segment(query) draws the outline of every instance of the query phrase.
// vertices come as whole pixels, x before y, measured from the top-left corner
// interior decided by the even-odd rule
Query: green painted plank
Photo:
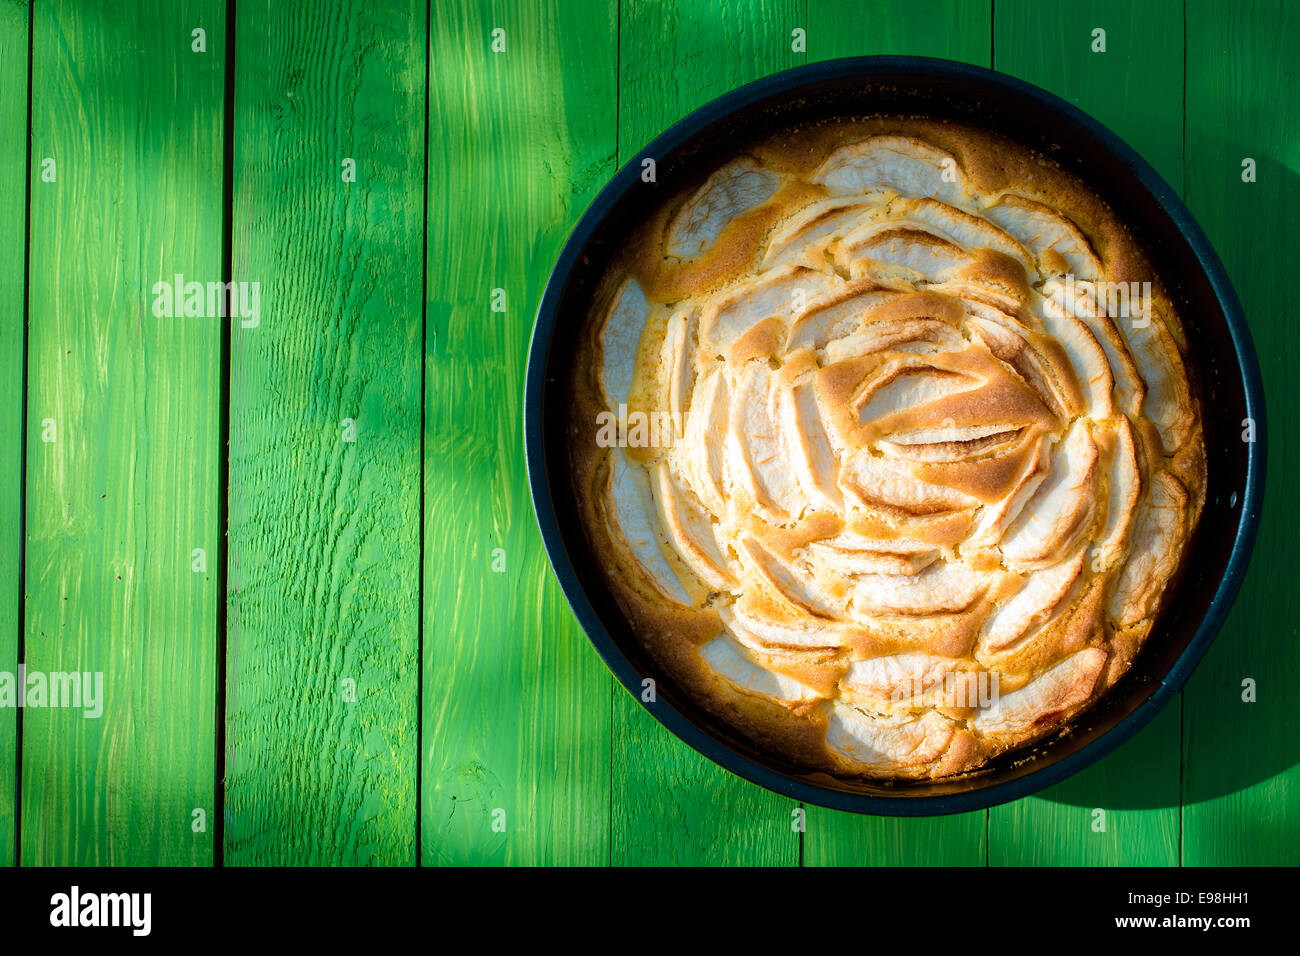
[[[429,215],[426,354],[424,634],[422,860],[427,864],[598,864],[608,861],[610,678],[568,609],[547,564],[529,498],[522,446],[522,393],[528,343],[541,290],[565,238],[593,195],[613,173],[617,10],[614,0],[540,0],[526,4],[457,0],[432,6],[430,65]],[[493,289],[505,296],[493,311]]]
[[[1134,4],[1121,0],[1101,0],[1057,5],[1018,0],[1003,0],[995,6],[995,67],[1053,92],[1099,119],[1141,153],[1176,190],[1182,187],[1183,12],[1180,0]],[[1040,795],[989,811],[990,862],[995,865],[1177,865],[1178,860],[1180,698],[1134,740],[1093,767]]]
[[[995,11],[995,68],[1035,84],[1066,99],[1110,128],[1141,154],[1178,191],[1182,186],[1183,140],[1183,3],[1179,0],[1154,0],[1139,4],[1118,0],[1092,0],[1050,5],[1030,0],[997,0]],[[1104,42],[1104,52],[1093,52],[1093,47]]]
[[[992,16],[990,0],[807,0],[809,61],[855,56],[888,55],[929,56],[989,66]]]
[[[812,61],[847,56],[898,54],[941,57],[988,66],[990,53],[990,4],[960,0],[873,0],[867,4],[850,0],[808,0],[808,53]],[[984,865],[986,858],[986,815],[983,811],[938,818],[874,818],[809,807],[803,857],[805,865]]]
[[[236,7],[233,263],[235,281],[260,284],[257,323],[240,317],[231,323],[226,800],[227,864],[415,864],[416,845],[420,425],[426,6],[413,0],[292,5],[245,0]]]
[[[1226,625],[1184,692],[1183,862],[1188,865],[1295,865],[1300,863],[1300,749],[1293,726],[1300,707],[1300,649],[1295,622],[1300,618],[1300,592],[1295,585],[1295,535],[1289,524],[1300,503],[1295,477],[1300,461],[1295,394],[1300,385],[1289,359],[1300,352],[1299,314],[1284,280],[1293,253],[1300,255],[1295,223],[1300,216],[1300,95],[1296,87],[1296,65],[1300,50],[1300,12],[1293,3],[1189,4],[1187,7],[1187,193],[1189,205],[1219,252],[1242,300],[1262,367],[1268,415],[1268,475],[1263,520],[1247,579]],[[1256,703],[1243,702],[1243,681],[1256,681]],[[1255,160],[1255,183],[1243,182],[1243,159]]]
[[[656,723],[620,685],[614,684],[612,861],[616,864],[637,865],[676,864],[703,865],[740,864],[792,865],[798,862],[799,840],[791,814],[798,805],[733,776],[705,760]],[[804,27],[804,4],[795,0],[691,0],[675,3],[624,0],[620,22],[619,161],[626,162],[649,140],[692,109],[750,80],[804,63],[804,53],[794,51],[793,30]]]
[[[0,461],[0,673],[15,673],[18,660],[19,573],[22,544],[21,538],[22,478],[21,474],[24,296],[22,264],[25,258],[29,8],[26,2],[4,2],[0,4],[0,260],[10,265],[0,276],[0,377],[0,447],[9,450]],[[16,710],[0,709],[0,867],[14,862],[16,775]]]
[[[202,281],[221,276],[224,5],[213,0],[138,0],[104,8],[94,3],[48,0],[35,6],[34,32],[25,643],[28,671],[102,673],[102,716],[84,708],[28,708],[23,717],[21,858],[24,864],[208,864],[213,858],[216,635],[221,373],[219,318],[156,315],[153,285],[178,273]],[[206,29],[206,53],[192,52],[191,29]],[[205,550],[207,571],[192,571],[196,548]]]

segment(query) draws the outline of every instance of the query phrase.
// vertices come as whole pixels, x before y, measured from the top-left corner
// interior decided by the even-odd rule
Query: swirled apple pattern
[[[735,693],[762,695],[793,711],[822,713],[825,745],[847,764],[878,775],[941,774],[968,768],[1087,703],[1120,639],[1145,635],[1198,504],[1166,463],[1201,435],[1168,305],[1136,295],[1117,313],[1101,258],[1066,214],[1012,191],[987,196],[972,188],[954,157],[915,137],[878,135],[835,148],[803,185],[805,200],[789,208],[767,233],[756,262],[735,281],[677,301],[651,301],[634,275],[624,278],[600,323],[598,380],[610,414],[632,407],[674,423],[662,447],[610,449],[603,503],[610,534],[625,545],[643,582],[668,604],[714,609],[723,625],[697,652]],[[789,189],[788,177],[745,155],[718,170],[676,210],[663,233],[665,257],[685,260],[707,253],[732,222]]]

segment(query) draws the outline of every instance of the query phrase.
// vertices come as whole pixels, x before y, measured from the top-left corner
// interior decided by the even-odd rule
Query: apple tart
[[[1062,728],[1123,675],[1152,628],[1203,505],[1206,478],[1202,428],[1178,316],[1120,216],[1056,163],[991,133],[937,120],[882,117],[801,128],[752,145],[701,180],[665,191],[666,202],[633,229],[602,280],[575,363],[568,428],[575,489],[587,535],[619,603],[653,661],[687,694],[756,746],[803,766],[847,776],[925,778],[961,773]]]

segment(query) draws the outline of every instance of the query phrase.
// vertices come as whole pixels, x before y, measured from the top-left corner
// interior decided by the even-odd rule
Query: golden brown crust
[[[614,596],[654,662],[681,690],[754,745],[808,768],[846,776],[922,778],[961,773],[1059,730],[1124,675],[1149,632],[1204,504],[1206,467],[1200,414],[1185,360],[1185,337],[1163,288],[1118,215],[1054,162],[986,132],[934,119],[881,117],[813,125],[754,144],[704,179],[687,183],[632,233],[598,289],[574,366],[568,428],[574,487],[583,524]]]

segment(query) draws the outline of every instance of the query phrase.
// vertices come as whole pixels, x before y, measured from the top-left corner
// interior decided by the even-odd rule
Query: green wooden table
[[[0,0],[0,447],[0,671],[103,673],[102,716],[77,708],[0,708],[0,861],[37,864],[1158,864],[1300,863],[1300,663],[1294,475],[1300,463],[1290,357],[1300,352],[1288,281],[1300,252],[1299,5],[1290,2],[962,0],[385,0]],[[1184,692],[1126,747],[1045,794],[976,814],[921,820],[864,818],[808,807],[805,833],[794,827],[797,805],[720,771],[663,731],[612,679],[576,624],[549,570],[529,504],[520,434],[524,361],[537,298],[567,233],[601,185],[650,138],[689,110],[747,80],[817,59],[884,53],[930,54],[991,66],[1055,91],[1119,132],[1182,194],[1223,257],[1248,313],[1269,395],[1269,477],[1263,525],[1248,578],[1227,625]],[[225,280],[248,292],[224,310],[185,289]],[[170,315],[159,282],[183,292]]]

